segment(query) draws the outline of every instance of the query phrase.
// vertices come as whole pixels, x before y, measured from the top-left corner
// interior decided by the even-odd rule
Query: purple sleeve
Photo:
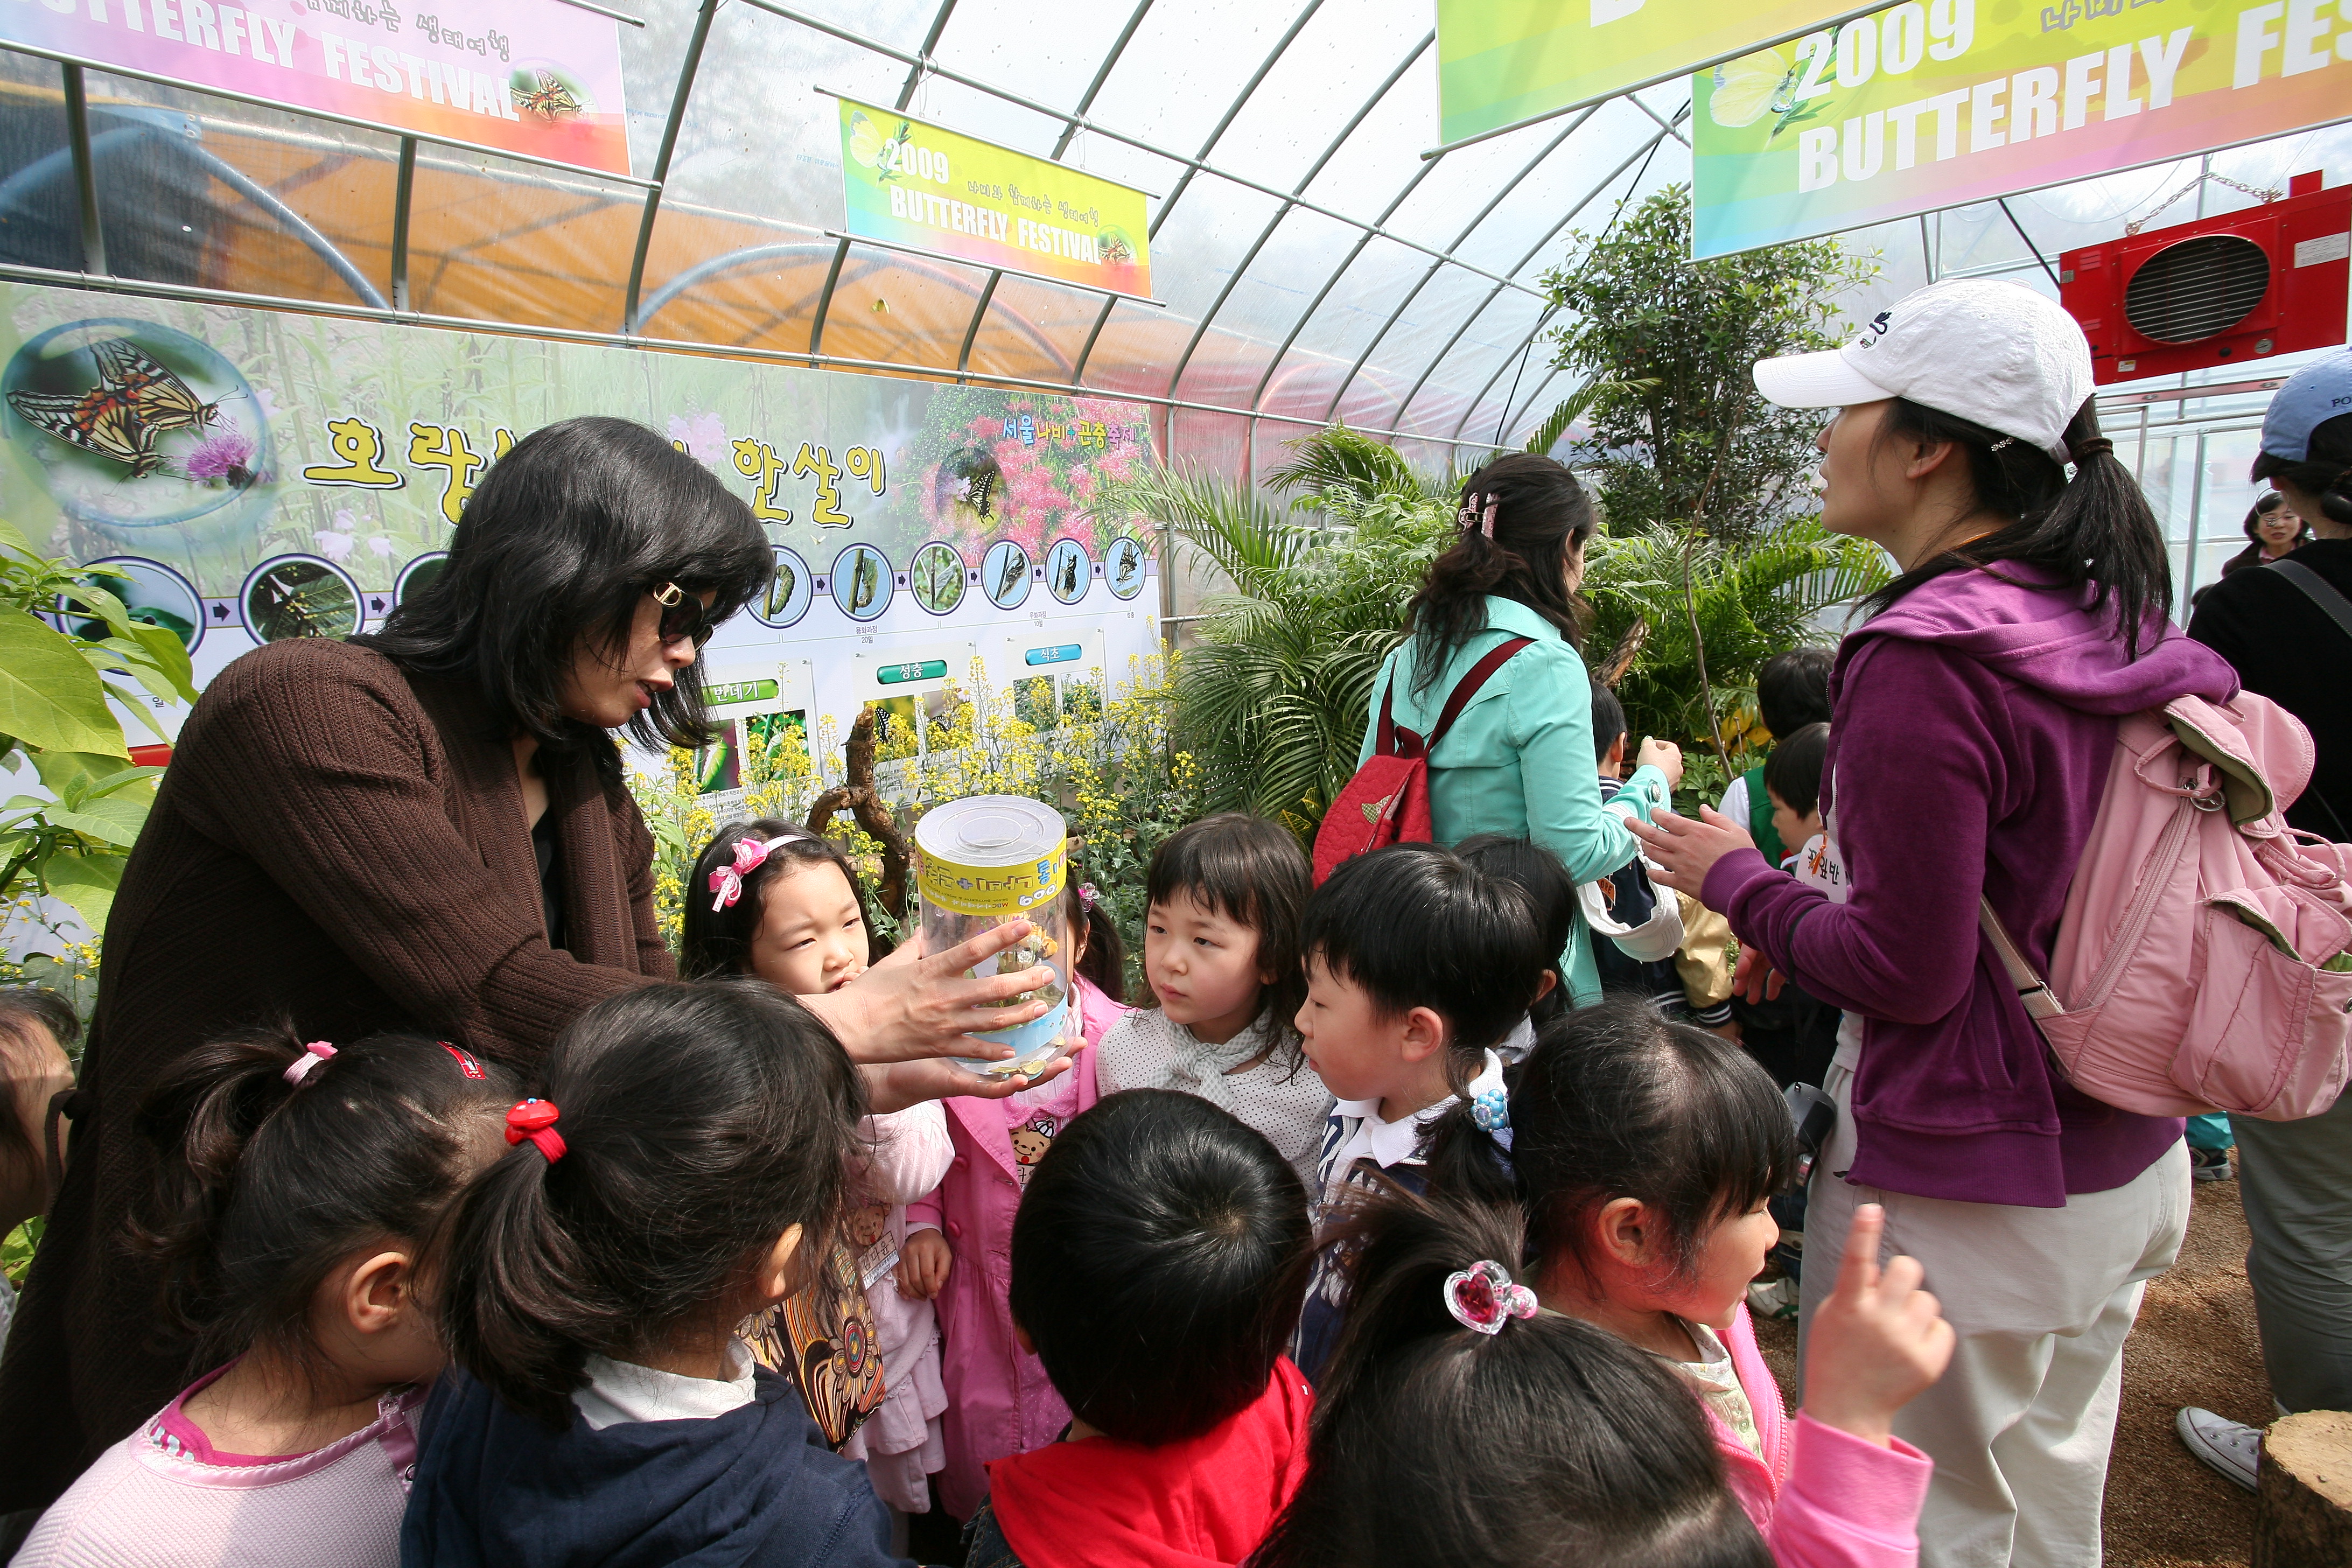
[[[1917,1522],[1933,1471],[1932,1462],[1919,1450],[1896,1439],[1885,1447],[1816,1422],[1801,1413],[1796,1418],[1792,1458],[1766,1536],[1778,1568],[1916,1568],[1918,1556]]]
[[[1777,870],[1752,850],[1724,857],[1706,879],[1704,902],[1727,914],[1741,938],[1810,993],[1841,1008],[1891,1021],[1927,1025],[1954,1013],[1971,989],[1979,952],[1977,909],[1983,887],[1988,829],[2009,782],[1996,726],[2005,709],[1991,677],[1973,660],[1944,656],[1920,644],[1881,638],[1858,658],[1843,680],[1823,786],[1852,892],[1843,906]]]

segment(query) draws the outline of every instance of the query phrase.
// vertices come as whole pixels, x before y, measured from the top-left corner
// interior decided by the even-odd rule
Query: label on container
[[[975,867],[951,861],[918,844],[918,886],[924,902],[962,915],[1018,917],[1042,906],[1050,906],[1066,886],[1067,847],[1065,839],[1038,859],[1012,866]]]

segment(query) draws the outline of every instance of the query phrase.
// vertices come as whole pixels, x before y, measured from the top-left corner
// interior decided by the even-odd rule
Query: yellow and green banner
[[[856,237],[1126,296],[1150,299],[1147,193],[1083,171],[967,136],[887,109],[843,98],[840,107],[846,232]]]
[[[1721,65],[1694,76],[1694,255],[1702,258],[1842,230],[2231,146],[2352,116],[2352,18],[2324,0],[2062,0],[2045,5],[1910,0]]]
[[[1759,0],[1750,4],[1727,4],[1725,0],[1437,0],[1441,139],[1448,146],[1649,85],[1857,14],[1867,8],[1850,0]]]

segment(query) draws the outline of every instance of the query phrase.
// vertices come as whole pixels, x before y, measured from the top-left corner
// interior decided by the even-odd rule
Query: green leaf
[[[32,760],[44,786],[61,800],[70,792],[79,790],[80,798],[110,792],[118,781],[138,776],[152,776],[162,770],[126,768],[121,756],[63,751],[37,752]],[[31,797],[19,797],[8,803],[12,807],[20,800],[41,804]]]
[[[88,800],[78,807],[53,806],[45,815],[51,824],[127,849],[134,845],[150,811],[148,803],[115,798]]]
[[[26,614],[0,612],[0,731],[37,748],[129,756],[120,724],[108,708],[100,679],[71,640]]]
[[[102,933],[128,858],[121,855],[84,855],[60,851],[48,857],[40,871],[50,893],[69,906],[95,933]]]

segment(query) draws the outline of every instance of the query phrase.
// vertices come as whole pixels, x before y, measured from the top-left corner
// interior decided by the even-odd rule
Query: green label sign
[[[932,659],[882,667],[877,672],[877,679],[880,684],[887,686],[944,678],[949,668],[945,659]]]
[[[761,679],[710,685],[705,688],[706,701],[711,706],[727,706],[776,699],[780,686],[774,679]]]

